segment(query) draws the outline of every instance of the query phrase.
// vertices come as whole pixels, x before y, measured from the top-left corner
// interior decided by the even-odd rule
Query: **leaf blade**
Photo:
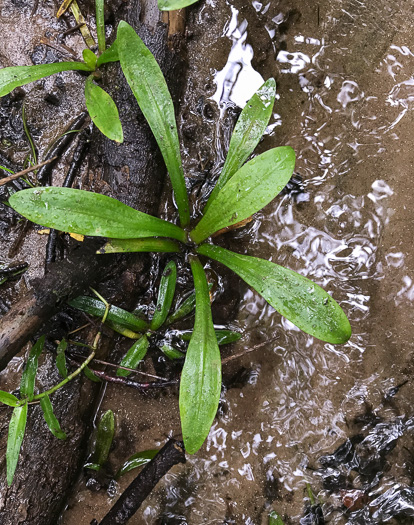
[[[199,0],[158,0],[158,7],[160,11],[169,11],[182,9],[191,5],[197,2]]]
[[[217,195],[200,221],[190,233],[192,240],[198,244],[217,231],[237,223],[249,217],[271,202],[289,181],[294,170],[295,156],[294,150],[287,145],[269,150],[248,162],[232,176]]]
[[[310,280],[293,271],[266,260],[238,254],[217,246],[204,244],[197,249],[198,253],[209,257],[225,265],[233,271],[260,294],[275,309],[299,328],[309,334],[321,340],[334,344],[341,344],[347,341],[351,335],[351,329],[350,324],[342,309],[327,292]]]
[[[170,261],[166,266],[162,275],[159,287],[159,290],[156,308],[150,324],[150,329],[154,331],[158,330],[164,323],[170,310],[174,296],[176,286],[177,274],[177,268],[174,261]]]
[[[0,390],[0,403],[2,403],[6,405],[11,407],[15,407],[19,405],[19,400],[17,397],[10,393]]]
[[[152,238],[143,238],[141,239],[111,239],[101,248],[97,252],[98,254],[113,253],[128,253],[147,252],[170,253],[180,252],[180,245],[174,241],[166,239]]]
[[[22,375],[20,386],[20,393],[22,398],[26,398],[30,401],[32,400],[34,393],[35,380],[38,366],[38,359],[43,349],[44,344],[45,340],[45,336],[43,334],[36,342],[31,349],[29,355],[25,368]]]
[[[21,406],[14,408],[10,422],[7,443],[6,455],[7,471],[7,483],[9,487],[11,486],[17,465],[21,447],[25,432],[28,409],[28,404],[26,402]]]
[[[103,52],[98,58],[96,66],[98,68],[103,64],[112,62],[116,62],[119,61],[119,57],[117,47],[117,41],[115,40],[112,45]]]
[[[46,395],[40,399],[40,404],[43,414],[44,418],[49,429],[53,435],[57,438],[61,440],[67,439],[67,435],[61,428],[59,422],[56,417],[53,411],[53,407],[50,400],[49,396]]]
[[[186,236],[184,230],[172,224],[134,209],[110,197],[91,192],[69,188],[40,187],[23,190],[15,193],[9,199],[10,205],[17,211],[30,220],[48,227],[72,233],[77,233],[85,235],[115,238],[137,238],[157,236],[171,237],[178,240],[185,241]]]
[[[137,101],[140,108],[149,124],[163,156],[171,181],[182,227],[188,225],[190,219],[189,212],[189,204],[183,172],[177,128],[173,103],[166,82],[159,66],[154,57],[131,26],[125,22],[120,22],[118,26],[117,39],[117,45],[121,67],[128,83]]]
[[[115,432],[115,419],[112,410],[109,410],[104,413],[99,422],[97,430],[97,434],[94,453],[92,455],[91,462],[102,467],[105,462],[107,461],[112,443]]]
[[[207,280],[202,266],[197,257],[191,257],[190,261],[196,292],[196,315],[193,335],[189,344],[181,376],[179,401],[182,432],[186,451],[192,455],[200,449],[208,434],[217,411],[221,388],[221,361],[219,348],[215,337],[210,304],[210,300]]]
[[[153,450],[149,450],[137,453],[133,455],[126,460],[122,466],[115,475],[115,479],[117,479],[126,473],[136,468],[143,466],[151,461],[155,457],[159,450],[155,449]]]
[[[149,342],[147,337],[144,335],[134,343],[123,358],[120,363],[121,366],[128,368],[136,369],[140,362],[142,361],[146,354],[149,346]],[[130,375],[131,371],[126,370],[122,369],[117,369],[117,377],[126,377]]]
[[[108,93],[107,93],[100,87],[93,82],[93,75],[90,75],[87,80],[85,86],[85,101],[88,112],[92,120],[98,129],[109,139],[119,143],[123,143],[123,131],[117,107],[115,103]]]

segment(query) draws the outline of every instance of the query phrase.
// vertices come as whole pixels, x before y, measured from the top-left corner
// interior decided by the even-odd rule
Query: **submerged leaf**
[[[16,192],[10,197],[9,202],[14,209],[33,222],[62,231],[83,234],[83,235],[126,239],[156,236],[171,237],[185,242],[186,236],[184,230],[168,222],[136,210],[111,197],[91,192],[69,188],[45,187],[39,187]]]
[[[118,110],[111,96],[100,87],[93,82],[93,75],[90,75],[87,80],[85,86],[85,100],[89,115],[96,126],[106,137],[119,143],[123,143],[123,134],[122,125],[119,116]]]
[[[22,398],[27,398],[30,402],[33,398],[35,381],[38,365],[38,359],[43,349],[44,344],[45,340],[45,336],[41,336],[33,346],[30,351],[28,359],[24,370],[22,375],[20,387],[20,394]]]
[[[116,474],[115,479],[117,479],[126,473],[136,468],[143,466],[151,461],[155,457],[159,450],[148,450],[141,452],[137,453],[128,458]]]
[[[113,411],[109,410],[104,413],[98,425],[95,449],[91,459],[91,462],[102,467],[106,461],[107,461],[115,432],[115,423]]]
[[[166,239],[152,238],[144,238],[142,239],[111,239],[101,248],[97,252],[98,254],[115,253],[146,252],[171,253],[180,251],[180,247],[177,242]]]
[[[139,363],[142,361],[146,354],[149,346],[149,342],[147,337],[144,335],[135,342],[121,361],[120,364],[122,366],[128,368],[136,369]],[[122,377],[126,377],[131,374],[131,371],[126,370],[122,369],[117,369],[117,376]]]
[[[225,265],[232,270],[259,293],[274,308],[282,315],[303,331],[323,341],[335,344],[345,343],[351,337],[351,326],[345,314],[341,308],[331,296],[315,283],[295,272],[266,260],[238,254],[217,246],[204,244],[197,249],[198,253],[209,257]]]
[[[268,525],[284,525],[284,523],[281,517],[274,511],[272,511],[269,515],[269,520]]]
[[[173,104],[168,88],[161,70],[154,57],[131,26],[122,20],[118,25],[117,40],[117,45],[121,67],[128,83],[137,101],[140,108],[149,124],[163,156],[171,181],[180,218],[181,226],[186,226],[189,222],[189,204],[183,172],[178,135]]]
[[[6,457],[7,471],[7,483],[9,487],[11,486],[17,465],[21,447],[25,432],[28,409],[28,405],[27,402],[21,406],[14,408],[10,422],[7,443]]]
[[[190,234],[193,241],[198,244],[217,231],[237,223],[249,217],[261,209],[274,199],[291,178],[295,163],[295,154],[293,149],[287,145],[269,150],[250,161],[234,174],[217,195],[200,221]]]
[[[156,308],[149,328],[154,331],[158,330],[164,323],[170,310],[174,296],[177,277],[177,269],[174,261],[170,261],[165,268],[161,278]]]
[[[225,163],[218,180],[213,190],[203,212],[205,213],[213,200],[214,200],[219,192],[227,182],[242,166],[247,159],[253,152],[260,140],[266,128],[271,117],[275,99],[276,89],[276,83],[274,79],[270,78],[265,82],[246,104],[238,119],[232,135]]]
[[[46,395],[40,399],[40,405],[43,412],[44,418],[52,434],[58,439],[65,440],[67,437],[66,433],[62,431],[59,422],[54,414],[52,405],[49,397],[50,396]]]
[[[178,10],[189,6],[197,2],[199,0],[158,0],[158,8],[162,11],[167,11]]]
[[[197,257],[191,257],[190,260],[196,292],[196,310],[194,331],[189,344],[184,365],[181,376],[179,401],[182,431],[186,451],[191,454],[197,453],[207,436],[217,411],[221,388],[221,362],[220,353],[213,326],[208,285],[203,268]]]
[[[87,64],[80,62],[62,62],[58,63],[54,63],[29,66],[17,66],[0,69],[0,97],[5,96],[17,87],[19,87],[48,76],[61,72],[72,70],[89,71],[93,71]]]

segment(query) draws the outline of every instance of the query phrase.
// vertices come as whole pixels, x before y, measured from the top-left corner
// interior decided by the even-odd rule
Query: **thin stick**
[[[145,382],[139,382],[129,379],[125,377],[112,376],[101,371],[90,369],[94,375],[103,380],[109,382],[123,385],[124,386],[132,387],[141,390],[146,390],[154,388],[162,388],[177,385],[180,381],[177,379],[168,381],[164,381],[160,382],[159,381]]]
[[[279,338],[275,337],[271,339],[262,343],[256,345],[238,354],[230,356],[222,360],[222,365],[226,364],[231,361],[244,356],[245,355],[258,349],[265,346]]]
[[[36,170],[47,164],[48,164],[54,161],[59,157],[56,156],[43,162],[25,169],[21,171],[9,176],[2,179],[0,179],[0,186],[1,186],[9,182]]]

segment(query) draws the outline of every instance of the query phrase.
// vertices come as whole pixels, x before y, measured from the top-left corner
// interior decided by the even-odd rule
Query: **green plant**
[[[190,216],[172,100],[159,66],[132,27],[121,21],[117,30],[116,48],[122,69],[143,113],[148,121],[161,150],[171,179],[181,223],[181,227],[133,209],[112,198],[81,190],[48,187],[23,190],[10,197],[10,206],[33,222],[64,231],[110,238],[98,253],[129,252],[183,252],[188,255],[194,281],[196,300],[196,312],[194,329],[187,352],[180,383],[180,411],[184,441],[188,453],[195,453],[204,442],[216,413],[220,394],[221,376],[220,355],[211,315],[208,285],[199,256],[206,256],[229,267],[267,300],[269,304],[304,331],[322,340],[335,344],[347,342],[351,334],[351,327],[343,311],[327,292],[311,281],[290,270],[268,261],[235,253],[210,243],[209,238],[214,234],[248,219],[274,199],[288,182],[294,170],[295,156],[293,149],[287,146],[271,149],[244,164],[257,145],[268,123],[274,105],[276,85],[274,79],[269,79],[246,105],[233,132],[226,163],[217,183],[218,190],[213,191],[202,217],[194,227],[189,228]]]
[[[191,5],[197,2],[199,0],[158,0],[158,8],[162,11],[171,11],[181,9]]]

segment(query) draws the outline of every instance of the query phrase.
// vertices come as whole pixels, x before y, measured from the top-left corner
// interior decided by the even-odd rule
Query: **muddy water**
[[[245,333],[241,343],[226,351],[235,355],[262,343],[267,344],[224,367],[225,384],[220,411],[204,448],[184,466],[175,467],[149,498],[131,524],[265,524],[270,510],[277,510],[288,523],[318,523],[315,518],[305,518],[309,485],[328,523],[396,523],[394,516],[399,512],[401,522],[413,523],[413,443],[412,436],[413,316],[411,306],[414,295],[412,224],[413,161],[412,144],[414,85],[413,13],[410,2],[335,0],[318,2],[236,0],[226,3],[202,0],[194,21],[202,27],[217,24],[208,39],[212,50],[222,50],[219,62],[209,61],[209,52],[197,63],[197,40],[189,45],[190,74],[196,63],[195,92],[188,103],[194,115],[201,96],[214,115],[222,117],[218,125],[214,118],[206,129],[206,145],[193,145],[184,137],[185,152],[201,161],[186,160],[191,176],[203,180],[208,162],[210,177],[218,173],[229,142],[225,119],[248,99],[265,77],[276,75],[279,93],[272,121],[258,151],[289,143],[297,152],[297,182],[290,191],[271,203],[246,230],[238,232],[233,247],[284,265],[311,278],[330,291],[348,313],[354,332],[348,344],[338,347],[322,343],[300,332],[276,313],[254,293],[241,286],[242,299],[236,325]],[[115,469],[131,453],[161,446],[168,434],[179,434],[177,393],[173,391],[151,396],[110,388],[101,408],[113,408],[118,421],[117,438],[110,462]],[[62,524],[87,523],[104,515],[114,500],[103,490],[95,494],[81,482],[62,519]],[[112,493],[120,493],[132,478],[131,474],[114,487]],[[349,454],[332,455],[349,437]],[[353,513],[345,509],[353,497]]]

